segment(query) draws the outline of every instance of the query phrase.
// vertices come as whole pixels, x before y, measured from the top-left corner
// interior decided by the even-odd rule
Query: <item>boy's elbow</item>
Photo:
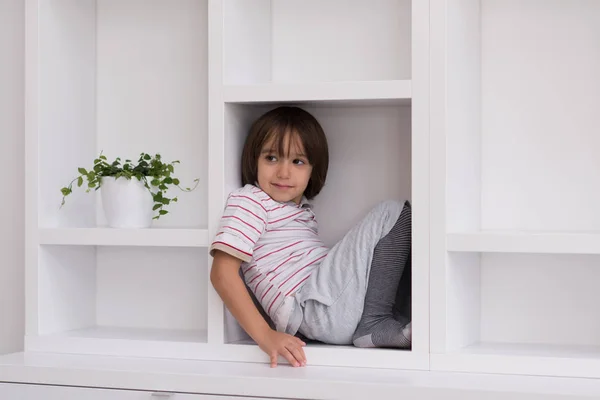
[[[210,281],[214,288],[218,290],[223,287],[232,283],[232,281],[239,277],[239,270],[242,261],[226,253],[217,250],[214,257],[210,273]]]
[[[210,280],[213,287],[217,288],[222,281],[223,280],[222,271],[218,263],[213,263],[210,273]]]

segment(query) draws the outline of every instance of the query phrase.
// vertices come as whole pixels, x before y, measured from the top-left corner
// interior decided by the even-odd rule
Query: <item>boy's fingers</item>
[[[306,358],[303,350],[301,347],[291,346],[288,349],[293,355],[295,358],[300,364],[300,366],[304,366],[306,362]]]
[[[292,366],[297,367],[301,365],[301,364],[291,352],[286,348],[284,348],[281,352],[281,353],[288,361]]]
[[[275,353],[276,354],[271,354],[270,357],[271,368],[275,368],[277,365],[277,354]]]

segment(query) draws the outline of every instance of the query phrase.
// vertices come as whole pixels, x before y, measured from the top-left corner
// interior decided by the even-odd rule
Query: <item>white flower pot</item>
[[[129,179],[122,177],[116,179],[113,177],[103,177],[100,188],[103,207],[104,212],[109,226],[113,228],[134,228],[132,229],[148,228],[151,226],[154,213],[152,209],[154,204],[152,196],[143,183],[135,178]]]

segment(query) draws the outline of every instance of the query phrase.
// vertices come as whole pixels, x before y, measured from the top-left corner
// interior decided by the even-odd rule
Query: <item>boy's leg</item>
[[[300,290],[294,295],[301,317],[291,319],[286,331],[294,335],[298,330],[306,337],[331,344],[353,345],[353,337],[363,313],[374,249],[379,241],[392,230],[404,208],[404,202],[396,201],[385,201],[377,205],[336,244]]]
[[[412,264],[410,256],[402,275],[398,287],[393,311],[394,319],[401,322],[407,323],[411,320],[412,304],[411,298],[412,286]]]
[[[379,241],[374,250],[363,313],[353,338],[354,345],[358,347],[385,347],[408,348],[411,344],[411,326],[409,321],[399,321],[394,318],[393,310],[399,283],[405,268],[410,261],[411,243],[411,209],[410,204],[406,202],[399,218],[389,233]]]

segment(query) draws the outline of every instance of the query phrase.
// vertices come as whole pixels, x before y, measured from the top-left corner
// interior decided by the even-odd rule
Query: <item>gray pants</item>
[[[330,251],[321,264],[295,295],[294,310],[286,331],[292,334],[299,332],[307,338],[332,344],[351,345],[354,333],[362,316],[374,248],[382,237],[387,235],[398,219],[402,211],[405,202],[385,201],[373,208],[362,221],[349,231]]]

